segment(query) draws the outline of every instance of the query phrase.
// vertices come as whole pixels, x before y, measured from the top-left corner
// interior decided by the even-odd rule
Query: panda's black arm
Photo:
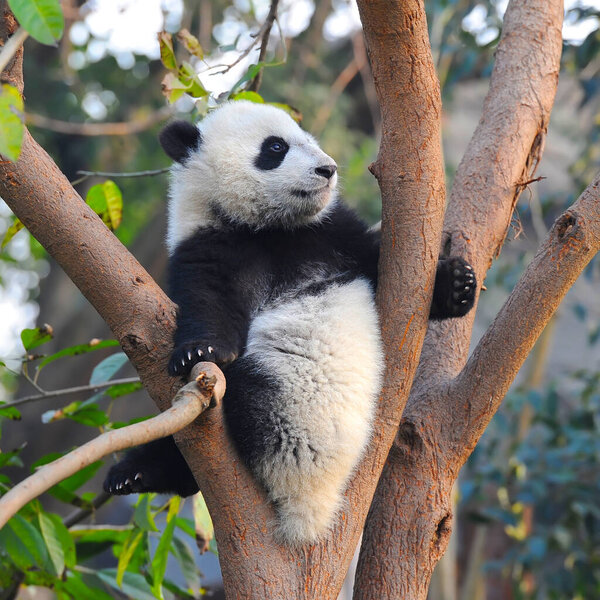
[[[171,260],[169,268],[169,281],[171,298],[178,306],[176,329],[174,337],[174,348],[168,371],[173,375],[187,376],[194,364],[203,360],[207,360],[223,366],[238,357],[245,344],[251,315],[251,300],[240,284],[235,268],[225,263],[222,257],[215,256],[203,257],[197,260],[190,260],[189,256],[181,258],[176,253]]]
[[[460,257],[441,257],[438,261],[432,301],[429,318],[435,320],[439,320],[463,316],[469,312],[474,304],[476,288],[476,279],[472,267]],[[367,238],[373,250],[367,253],[369,257],[367,264],[377,264],[379,255],[380,235],[380,230],[374,228],[367,231]]]

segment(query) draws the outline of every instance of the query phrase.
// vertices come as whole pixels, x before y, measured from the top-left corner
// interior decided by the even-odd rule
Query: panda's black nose
[[[333,176],[337,169],[337,167],[334,163],[329,165],[325,165],[315,168],[315,173],[328,179],[329,179]]]

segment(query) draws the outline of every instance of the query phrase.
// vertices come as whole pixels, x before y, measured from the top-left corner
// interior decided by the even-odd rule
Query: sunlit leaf
[[[169,102],[170,103],[174,103],[187,92],[188,86],[180,81],[177,76],[170,72],[166,74],[161,83],[161,90]]]
[[[177,62],[173,47],[172,39],[172,35],[164,31],[158,32],[158,38],[160,49],[161,60],[163,64],[167,69],[175,71],[177,70]]]
[[[10,403],[0,402],[0,417],[9,419],[14,420],[21,420],[21,413],[14,407],[10,406]]]
[[[265,102],[261,95],[256,92],[252,91],[241,91],[230,96],[230,100],[238,101],[239,100],[246,100],[255,103],[264,104]]]
[[[0,154],[13,161],[17,160],[20,154],[24,131],[23,111],[24,109],[22,97],[16,88],[8,84],[2,84],[0,87]]]
[[[103,183],[91,187],[86,196],[86,202],[103,221],[112,232],[120,225],[122,218],[122,211],[123,207],[122,194],[118,186],[112,180],[108,180]]]
[[[26,351],[28,352],[32,349],[37,347],[51,340],[53,336],[53,329],[49,324],[44,324],[42,327],[30,329],[23,329],[21,332],[21,340]]]
[[[64,19],[59,0],[8,0],[8,3],[19,23],[31,36],[41,43],[49,45],[54,45],[62,36],[64,28]]]
[[[191,64],[184,61],[180,67],[178,75],[180,82],[187,86],[187,93],[196,98],[207,96],[208,92],[202,84],[195,70]]]
[[[126,570],[136,549],[143,538],[145,533],[145,532],[141,530],[139,531],[132,531],[124,544],[119,556],[118,564],[117,568],[116,581],[119,587],[121,587]]]
[[[205,501],[201,492],[199,492],[193,496],[193,512],[194,516],[196,540],[200,553],[206,552],[209,548],[210,542],[214,537],[214,527]]]
[[[13,223],[7,230],[1,244],[2,250],[20,230],[24,228],[23,223],[16,217]],[[2,135],[0,132],[0,136]]]
[[[162,583],[165,574],[168,556],[176,522],[176,516],[178,512],[180,504],[180,498],[176,496],[170,500],[166,526],[161,536],[152,560],[151,565],[152,579],[153,577],[152,590],[156,597],[162,597]]]
[[[187,29],[183,28],[177,33],[177,37],[183,44],[188,53],[195,56],[200,59],[203,59],[204,53],[201,45],[196,37],[190,33]]]

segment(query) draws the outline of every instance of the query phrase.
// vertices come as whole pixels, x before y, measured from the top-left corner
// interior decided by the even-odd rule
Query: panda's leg
[[[105,491],[111,494],[118,495],[147,492],[171,493],[186,497],[198,492],[198,486],[188,466],[176,445],[173,437],[169,436],[129,450],[119,462],[111,467],[103,485]]]
[[[342,504],[341,492],[353,465],[354,447],[350,453],[342,452],[337,448],[327,457],[322,440],[312,437],[303,418],[294,419],[290,413],[290,398],[283,384],[265,369],[257,365],[251,357],[243,357],[230,365],[225,372],[228,387],[223,406],[228,432],[241,458],[266,490],[277,512],[277,519],[274,532],[281,541],[291,545],[315,542],[329,527]],[[311,383],[307,380],[306,388],[297,388],[298,403],[318,401],[310,389]],[[336,437],[333,422],[325,420],[321,422],[321,430],[330,429],[331,440]]]

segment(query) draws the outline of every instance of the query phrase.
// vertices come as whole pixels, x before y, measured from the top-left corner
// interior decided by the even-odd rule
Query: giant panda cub
[[[223,369],[228,383],[223,408],[228,433],[241,458],[264,488],[278,513],[276,532],[282,541],[291,545],[315,542],[333,524],[347,481],[369,442],[377,399],[381,388],[384,361],[374,300],[379,248],[378,236],[336,197],[337,165],[285,111],[266,105],[237,100],[214,110],[197,126],[179,120],[168,125],[160,135],[161,146],[175,162],[171,176],[167,243],[169,255],[169,294],[179,307],[169,372],[185,379],[197,361],[213,361]],[[171,437],[129,451],[110,471],[104,485],[108,493],[170,492],[185,496],[198,492],[198,486]],[[474,271],[460,257],[439,260],[430,318],[439,319],[462,316],[472,308],[475,291]]]

